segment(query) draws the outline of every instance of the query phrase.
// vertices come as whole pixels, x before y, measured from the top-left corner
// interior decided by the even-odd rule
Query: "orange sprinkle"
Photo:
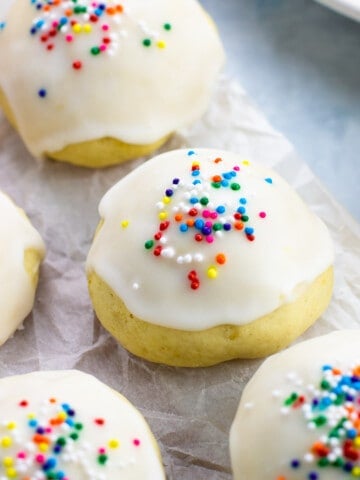
[[[216,175],[212,177],[213,182],[220,182],[222,181],[222,177],[220,175]]]
[[[47,12],[50,11],[50,6],[48,5],[44,5],[43,8],[43,10]]]
[[[186,224],[188,225],[186,226],[193,227],[195,222],[193,219],[189,219],[190,220],[187,220]]]
[[[340,375],[342,373],[341,370],[340,370],[337,368],[333,368],[332,371],[333,374],[336,375]]]
[[[275,479],[278,480],[287,480],[285,476],[281,475],[282,476],[279,476]]]
[[[55,403],[58,401],[54,398],[50,398],[49,401],[51,403]]]
[[[223,253],[219,253],[216,257],[216,262],[221,265],[225,264],[226,262],[226,257]]]
[[[235,222],[234,226],[235,228],[235,229],[239,230],[243,230],[244,226],[245,225],[241,222]]]
[[[124,9],[124,8],[121,4],[117,4],[119,5],[116,5],[116,10],[118,13],[122,13]]]
[[[356,376],[360,376],[360,366],[358,366],[353,369],[353,374]]]
[[[32,439],[34,443],[41,444],[41,443],[50,444],[50,439],[47,437],[43,435],[39,434],[35,434]]]
[[[114,15],[116,13],[115,8],[111,7],[109,7],[106,9],[106,13],[109,15]]]
[[[222,162],[222,158],[219,157],[215,159],[214,162],[214,163],[218,163]]]
[[[175,217],[174,217],[177,222],[180,222],[182,220],[183,216],[180,214],[176,214]]]
[[[329,449],[326,445],[321,442],[316,442],[312,445],[311,450],[311,451],[321,457],[324,457],[328,455],[329,453]]]
[[[72,15],[72,11],[69,9],[68,8],[65,12],[65,14],[68,18],[69,17]]]

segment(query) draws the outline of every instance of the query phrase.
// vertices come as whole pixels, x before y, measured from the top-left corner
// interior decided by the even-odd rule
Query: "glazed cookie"
[[[360,330],[345,330],[336,332],[301,343],[266,360],[245,388],[230,434],[230,449],[235,480],[351,480],[360,476],[360,358],[359,350],[360,340]]]
[[[0,479],[103,480],[164,480],[165,477],[157,444],[144,418],[125,398],[92,376],[78,371],[66,371],[36,372],[25,375],[4,378],[0,380],[1,427],[0,450],[1,454],[0,471]]]
[[[12,124],[16,127],[30,152],[37,157],[47,157],[89,167],[102,167],[150,153],[164,143],[172,132],[197,120],[205,111],[218,74],[223,64],[224,54],[216,27],[196,0],[121,0],[72,0],[13,0],[11,9],[0,18],[0,103]]]
[[[178,150],[163,154],[147,162],[115,185],[103,198],[100,205],[101,224],[88,256],[87,265],[90,292],[96,313],[105,327],[130,351],[152,361],[181,366],[200,366],[213,364],[234,358],[265,356],[286,346],[314,322],[328,305],[332,291],[333,277],[333,247],[327,228],[308,208],[287,183],[274,172],[230,152],[200,149],[193,151]]]
[[[30,223],[23,211],[16,207],[14,203],[4,194],[0,190],[0,318],[0,345],[4,343],[17,329],[32,309],[38,280],[39,265],[44,256],[44,245],[40,236]]]

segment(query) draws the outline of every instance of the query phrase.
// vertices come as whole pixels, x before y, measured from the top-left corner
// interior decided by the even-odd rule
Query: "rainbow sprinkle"
[[[167,44],[158,32],[151,31],[144,22],[133,20],[129,9],[115,0],[92,1],[88,0],[29,0],[37,13],[30,27],[30,35],[37,36],[48,52],[55,49],[59,40],[69,45],[75,42],[79,37],[84,36],[94,39],[93,44],[87,52],[92,56],[97,56],[105,53],[112,56],[118,48],[120,39],[127,38],[127,32],[122,25],[122,17],[126,16],[134,22],[145,37],[141,42],[144,47],[150,47],[155,45],[160,49],[166,48]],[[81,71],[85,60],[77,58],[72,61],[72,69]],[[166,22],[161,25],[161,31],[166,34],[172,30],[172,23]]]
[[[82,440],[83,435],[86,431],[87,427],[81,420],[72,405],[60,402],[55,398],[50,398],[40,404],[37,415],[33,410],[33,406],[29,400],[23,399],[16,404],[19,410],[18,421],[7,420],[0,423],[0,479],[35,480],[78,480],[67,475],[66,468],[68,464],[78,464],[84,472],[88,472],[87,478],[94,480],[106,479],[103,468],[98,475],[94,469],[96,464],[104,468],[111,458],[111,452],[119,448],[121,444],[119,439],[111,437],[105,445],[92,445]],[[99,429],[104,428],[107,422],[105,418],[94,417],[93,424]],[[137,437],[130,441],[134,448],[140,447],[141,442]]]
[[[201,251],[206,250],[206,245],[216,244],[217,240],[226,234],[241,234],[250,242],[255,241],[255,230],[251,223],[248,211],[248,199],[241,192],[240,175],[241,169],[238,164],[228,171],[222,171],[210,178],[205,178],[202,173],[200,163],[194,159],[189,172],[189,179],[174,178],[169,186],[165,189],[163,197],[157,204],[159,221],[157,229],[154,233],[152,238],[147,240],[144,245],[145,249],[152,252],[156,257],[176,260],[177,265],[186,265],[194,263],[202,263],[205,258],[204,253],[189,253],[178,255],[174,247],[168,245],[167,234],[172,230],[177,232],[177,237],[184,235],[187,238],[191,236],[195,246],[202,246]],[[217,279],[221,267],[227,263],[227,255],[220,250],[209,262],[201,274],[195,269],[190,269],[187,273],[187,278],[192,290],[196,290],[200,287],[202,275],[211,280]],[[220,203],[212,198],[220,196],[216,192],[227,189],[234,197],[235,209],[229,206],[229,202]],[[191,150],[186,154],[190,157],[196,156],[195,150]],[[221,166],[222,159],[217,157],[213,162]],[[262,219],[266,218],[266,212],[260,212],[258,216]]]
[[[300,457],[291,459],[289,465],[291,469],[303,472],[302,479],[307,480],[326,480],[326,471],[329,469],[338,471],[342,478],[353,478],[360,477],[360,366],[344,371],[330,365],[323,365],[319,385],[307,387],[310,393],[293,392],[285,400],[283,406],[283,413],[301,416],[310,430],[318,430],[319,436]],[[285,475],[279,475],[275,480],[291,480]]]

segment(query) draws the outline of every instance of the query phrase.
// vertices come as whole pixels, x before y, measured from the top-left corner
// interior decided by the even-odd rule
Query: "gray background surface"
[[[227,71],[236,76],[273,126],[282,132],[294,145],[298,152],[337,200],[345,206],[356,219],[360,219],[360,24],[336,13],[310,0],[200,0],[219,26],[228,57]]]

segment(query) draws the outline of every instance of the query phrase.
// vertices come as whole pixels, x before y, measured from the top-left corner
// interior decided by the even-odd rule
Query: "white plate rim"
[[[322,4],[336,11],[337,12],[352,18],[360,22],[360,0],[316,0],[317,2]]]

